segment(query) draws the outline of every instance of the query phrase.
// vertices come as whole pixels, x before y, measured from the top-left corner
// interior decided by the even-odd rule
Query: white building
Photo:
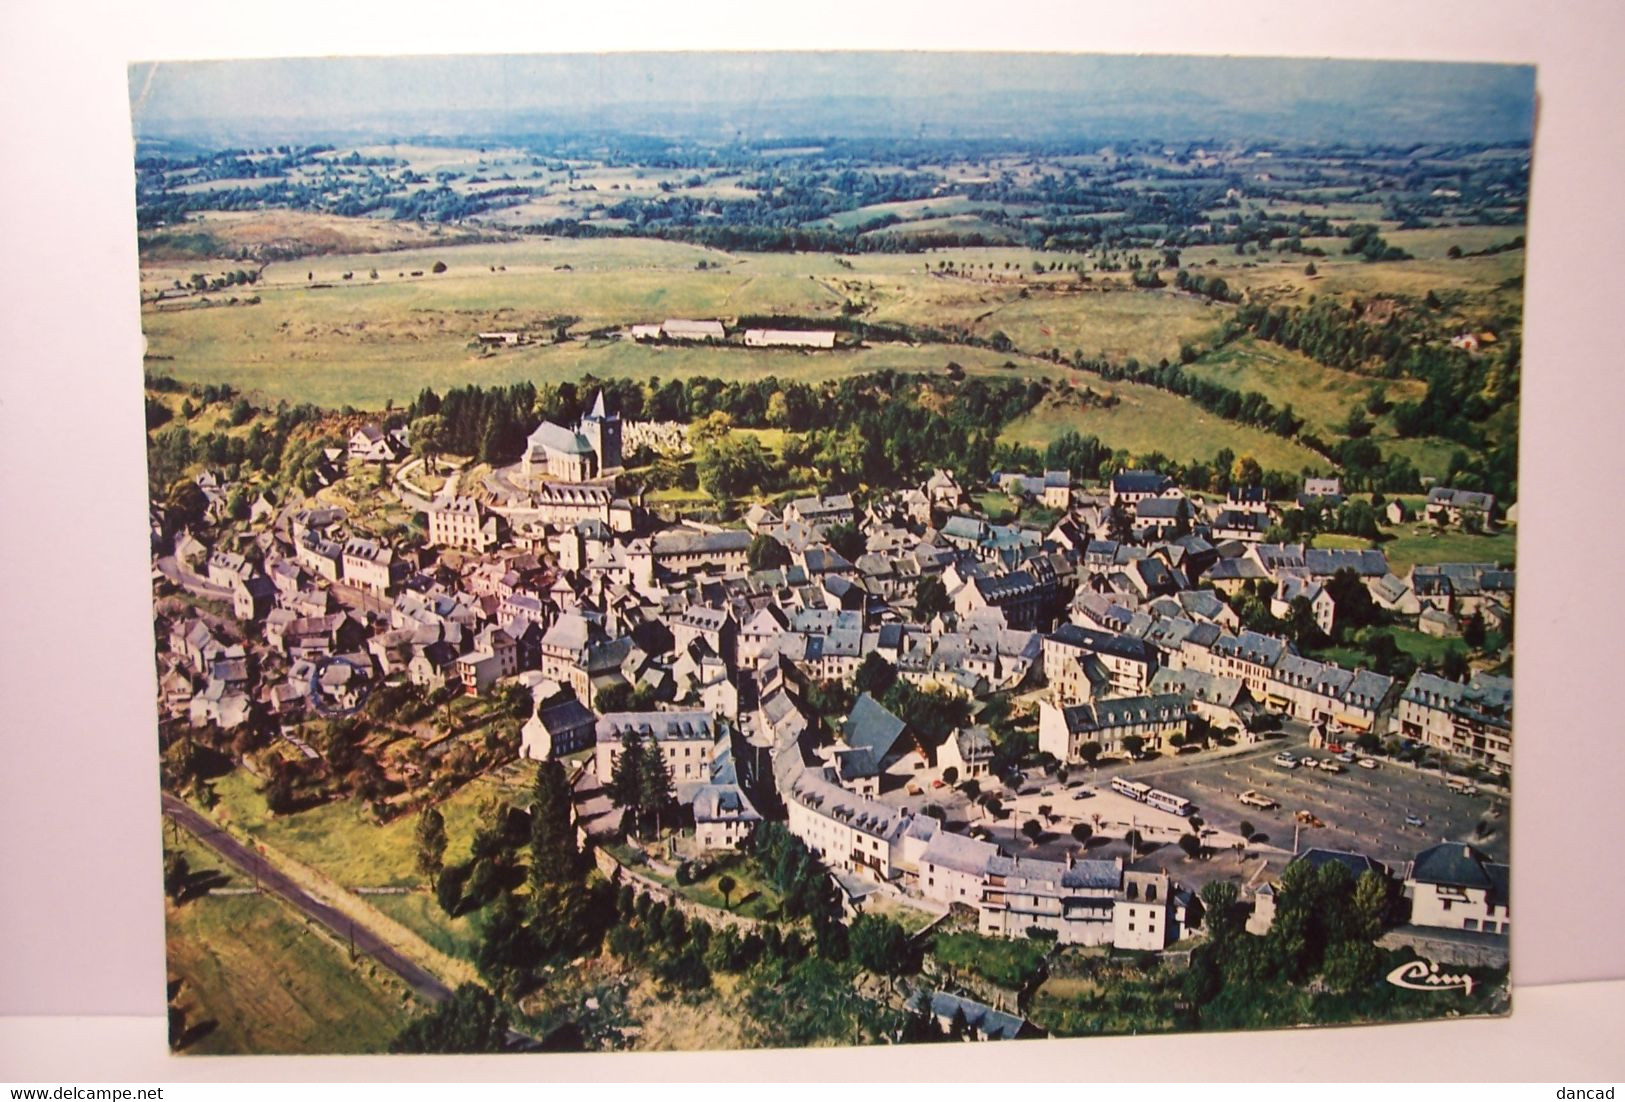
[[[1431,847],[1417,856],[1405,881],[1406,892],[1411,898],[1411,925],[1505,935],[1510,933],[1509,886],[1509,865],[1490,862],[1485,854],[1465,843],[1447,842]]]

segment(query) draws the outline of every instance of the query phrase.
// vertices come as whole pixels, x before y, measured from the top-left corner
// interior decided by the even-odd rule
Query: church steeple
[[[622,465],[621,420],[619,416],[608,412],[604,391],[599,389],[590,411],[580,421],[578,431],[590,444],[597,458],[597,475],[618,471]]]

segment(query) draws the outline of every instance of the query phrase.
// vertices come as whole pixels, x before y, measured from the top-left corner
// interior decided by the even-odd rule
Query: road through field
[[[278,895],[310,918],[320,923],[341,940],[352,940],[356,952],[369,956],[398,976],[422,997],[436,1004],[450,1000],[452,992],[441,980],[400,954],[376,934],[334,908],[316,899],[245,844],[231,836],[196,810],[167,792],[162,797],[164,814],[183,826],[202,842],[262,887]]]

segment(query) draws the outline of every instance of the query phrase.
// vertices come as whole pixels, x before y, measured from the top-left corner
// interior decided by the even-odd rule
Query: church
[[[523,473],[572,482],[583,482],[609,475],[622,468],[621,417],[607,413],[603,393],[600,389],[589,413],[582,417],[574,430],[545,420],[528,437],[522,461]]]

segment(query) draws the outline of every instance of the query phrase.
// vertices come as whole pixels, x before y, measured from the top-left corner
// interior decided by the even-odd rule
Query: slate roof
[[[621,742],[629,734],[644,737],[652,733],[659,741],[714,741],[716,736],[714,722],[710,714],[701,710],[664,712],[630,712],[608,713],[598,718],[596,735],[599,741]]]
[[[952,1022],[957,1013],[964,1021],[968,1029],[972,1030],[991,1040],[1006,1040],[1015,1039],[1026,1025],[1025,1019],[1003,1012],[971,999],[939,991],[931,996],[931,1012],[938,1019]]]
[[[1469,845],[1458,842],[1445,842],[1422,851],[1413,862],[1410,877],[1413,881],[1442,886],[1483,890],[1489,893],[1492,902],[1506,902],[1510,866],[1491,862],[1486,854]]]
[[[1159,494],[1170,484],[1170,480],[1160,472],[1136,470],[1132,471],[1120,471],[1111,478],[1111,491],[1116,494],[1135,493]]]
[[[1317,870],[1323,865],[1331,863],[1342,864],[1355,879],[1368,871],[1385,879],[1390,875],[1388,867],[1384,863],[1364,854],[1320,848],[1310,848],[1297,855],[1290,863],[1302,862]]]
[[[842,728],[842,738],[852,749],[867,751],[878,768],[892,752],[906,730],[905,722],[894,715],[867,692],[859,697]]]
[[[1154,662],[1154,650],[1142,640],[1122,635],[1098,631],[1069,623],[1058,626],[1051,636],[1056,642],[1094,652],[1139,661],[1149,664]]]

